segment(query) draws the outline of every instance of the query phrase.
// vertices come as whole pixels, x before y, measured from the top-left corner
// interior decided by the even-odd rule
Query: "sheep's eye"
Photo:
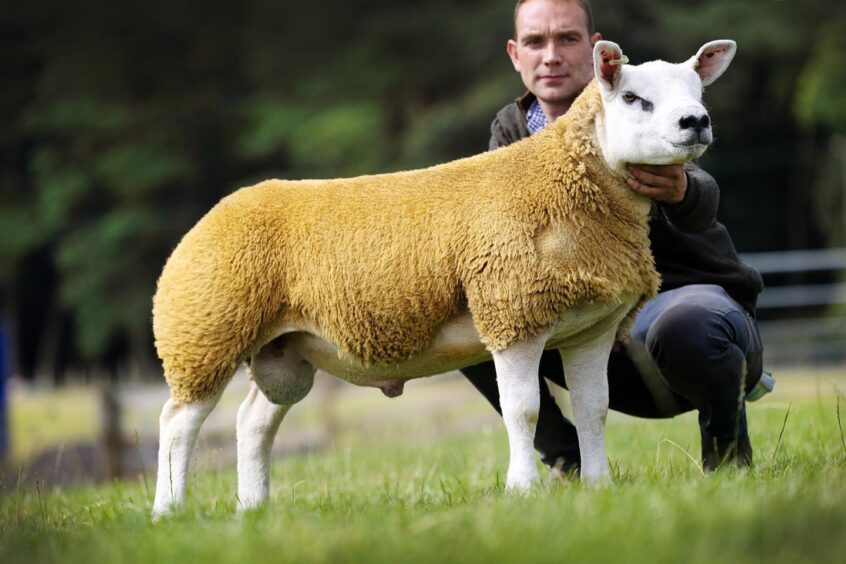
[[[639,97],[633,93],[629,91],[627,91],[622,95],[623,99],[627,104],[631,104],[635,102]]]

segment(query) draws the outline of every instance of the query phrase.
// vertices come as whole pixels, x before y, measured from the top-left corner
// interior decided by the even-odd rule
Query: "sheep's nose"
[[[693,129],[698,132],[709,127],[710,121],[708,115],[706,114],[698,117],[692,115],[684,116],[679,120],[679,124],[682,129]]]

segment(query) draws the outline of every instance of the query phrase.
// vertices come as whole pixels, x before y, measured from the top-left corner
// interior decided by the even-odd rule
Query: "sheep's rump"
[[[269,181],[239,191],[222,200],[183,238],[164,268],[154,300],[154,333],[169,385],[186,397],[204,396],[217,389],[243,359],[273,336],[282,326],[301,323],[313,328],[320,336],[337,344],[340,351],[365,363],[395,361],[407,358],[427,345],[442,325],[466,305],[456,271],[455,239],[464,224],[454,225],[461,205],[448,190],[433,189],[416,199],[404,186],[419,181],[412,172],[346,180],[310,181]],[[439,197],[453,200],[441,205],[450,212],[437,212]]]

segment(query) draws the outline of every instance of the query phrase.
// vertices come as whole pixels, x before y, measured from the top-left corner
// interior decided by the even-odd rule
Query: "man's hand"
[[[680,203],[684,198],[687,188],[687,177],[683,165],[666,165],[628,164],[627,169],[630,176],[627,180],[628,185],[635,191],[662,203],[671,205]]]

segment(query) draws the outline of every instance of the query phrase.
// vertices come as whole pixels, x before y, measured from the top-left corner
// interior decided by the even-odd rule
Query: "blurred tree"
[[[829,20],[816,35],[814,45],[807,63],[802,70],[795,100],[795,108],[801,124],[812,131],[817,127],[830,134],[824,145],[819,158],[821,170],[814,191],[816,216],[831,245],[846,246],[846,102],[846,14],[841,13],[838,17]]]

